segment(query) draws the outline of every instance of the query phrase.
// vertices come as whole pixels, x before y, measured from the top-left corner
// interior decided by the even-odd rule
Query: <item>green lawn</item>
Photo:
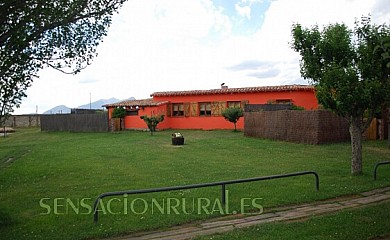
[[[304,221],[281,222],[264,224],[249,228],[237,230],[224,234],[201,237],[196,240],[206,240],[210,239],[217,240],[272,240],[276,239],[281,240],[289,240],[293,239],[306,240],[321,240],[335,239],[352,240],[361,240],[370,239],[377,237],[386,236],[389,240],[390,230],[390,201],[376,205],[352,210],[345,210],[337,213],[313,217]]]
[[[235,133],[231,131],[181,131],[185,137],[186,144],[181,147],[171,145],[171,135],[175,130],[158,132],[153,136],[146,132],[129,131],[118,133],[51,133],[41,132],[37,129],[19,129],[16,133],[0,140],[0,236],[5,239],[75,239],[96,238],[121,235],[137,231],[164,228],[183,223],[218,216],[218,211],[213,214],[155,213],[136,214],[130,211],[123,215],[125,199],[138,213],[142,211],[142,201],[149,203],[154,199],[161,202],[170,198],[184,199],[188,201],[202,198],[219,199],[221,189],[217,187],[130,196],[111,201],[113,210],[121,214],[100,214],[99,222],[95,225],[87,207],[77,206],[73,209],[66,201],[80,204],[81,200],[89,207],[101,192],[162,187],[262,176],[309,170],[316,170],[320,176],[320,191],[316,193],[313,176],[305,176],[252,183],[239,184],[228,186],[230,211],[239,210],[241,198],[262,198],[258,201],[264,208],[308,202],[359,192],[390,185],[390,166],[381,166],[378,173],[378,181],[372,181],[372,171],[374,164],[378,161],[390,160],[390,152],[385,141],[364,142],[364,169],[365,175],[357,177],[350,176],[350,143],[316,146],[273,141],[244,137],[242,133]],[[56,203],[58,215],[53,212]],[[75,209],[79,209],[79,214],[75,214]],[[105,204],[111,199],[104,199]],[[47,208],[41,206],[50,207],[50,214]]]

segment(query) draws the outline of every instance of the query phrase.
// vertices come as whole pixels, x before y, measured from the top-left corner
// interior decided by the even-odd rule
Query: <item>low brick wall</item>
[[[249,112],[244,112],[244,134],[247,136],[301,143],[314,144],[322,144],[327,143],[347,141],[350,139],[348,122],[344,119],[339,117],[332,112],[323,110],[309,111],[299,111],[283,110],[281,111],[271,111]]]
[[[40,125],[40,116],[42,115],[36,114],[32,114],[30,115],[13,115],[9,116],[5,123],[5,126],[8,127],[16,128],[17,127],[39,127]]]

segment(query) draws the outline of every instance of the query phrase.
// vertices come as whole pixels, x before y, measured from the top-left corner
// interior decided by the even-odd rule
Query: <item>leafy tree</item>
[[[310,29],[304,28],[299,24],[294,24],[292,28],[292,48],[301,55],[300,67],[301,75],[306,79],[310,79],[316,87],[317,97],[319,101],[324,107],[332,110],[339,115],[347,118],[350,124],[349,130],[351,137],[352,156],[351,161],[351,172],[355,175],[362,174],[362,135],[369,125],[376,110],[389,100],[390,93],[389,70],[386,59],[389,49],[379,47],[383,41],[389,37],[390,29],[389,25],[373,25],[369,17],[362,17],[361,21],[357,21],[353,30],[348,29],[345,24],[333,24],[326,26],[321,32],[316,25]]]
[[[125,117],[126,113],[126,110],[122,107],[116,107],[115,109],[114,107],[112,114],[112,118],[121,118]]]
[[[45,67],[50,67],[65,73],[74,74],[85,68],[97,54],[96,48],[106,34],[111,22],[112,15],[119,9],[126,0],[74,0],[64,1],[60,0],[46,1],[33,0],[19,1],[9,1],[0,2],[1,13],[0,20],[0,124],[4,121],[6,116],[13,111],[14,107],[19,107],[22,98],[26,96],[26,91],[31,85],[39,70]]]
[[[390,36],[386,36],[388,37],[379,38],[379,42],[377,46],[374,49],[374,54],[377,53],[381,55],[385,65],[386,65],[389,70],[390,70]],[[381,112],[382,124],[380,125],[381,129],[381,132],[385,134],[379,136],[382,137],[383,135],[383,141],[385,138],[386,134],[388,131],[386,123],[388,123],[389,119],[389,115],[390,113],[388,110],[387,106],[389,106],[390,104],[390,92],[387,93],[388,98],[386,99],[386,103],[382,105]],[[390,145],[389,143],[389,147],[390,149]]]
[[[147,125],[149,130],[152,136],[154,131],[155,133],[157,125],[164,120],[164,115],[152,115],[149,117],[146,115],[139,117],[144,120],[144,121]]]
[[[236,124],[240,118],[241,117],[243,116],[243,110],[240,108],[236,108],[236,107],[234,108],[227,108],[222,112],[222,116],[228,121],[233,123],[234,125],[234,131],[237,131],[236,126]]]

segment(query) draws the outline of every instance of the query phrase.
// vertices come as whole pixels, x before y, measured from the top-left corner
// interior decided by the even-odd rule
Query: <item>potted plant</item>
[[[172,145],[183,145],[184,143],[184,136],[180,133],[173,133],[172,136]]]

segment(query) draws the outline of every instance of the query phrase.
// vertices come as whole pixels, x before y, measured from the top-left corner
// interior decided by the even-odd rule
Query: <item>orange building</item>
[[[110,119],[112,111],[115,107],[123,107],[127,110],[127,114],[124,120],[124,129],[147,129],[145,122],[139,117],[143,115],[149,115],[165,114],[165,120],[158,125],[158,129],[202,129],[206,130],[217,129],[234,129],[233,124],[225,120],[222,116],[222,111],[228,107],[239,107],[243,108],[245,104],[288,103],[303,107],[308,110],[314,109],[318,109],[318,104],[313,86],[301,85],[287,85],[283,86],[247,87],[243,88],[228,88],[222,85],[221,89],[203,90],[179,91],[157,92],[150,94],[152,98],[140,100],[131,100],[105,105],[109,112]],[[242,117],[237,123],[237,129],[244,129],[244,122]]]

